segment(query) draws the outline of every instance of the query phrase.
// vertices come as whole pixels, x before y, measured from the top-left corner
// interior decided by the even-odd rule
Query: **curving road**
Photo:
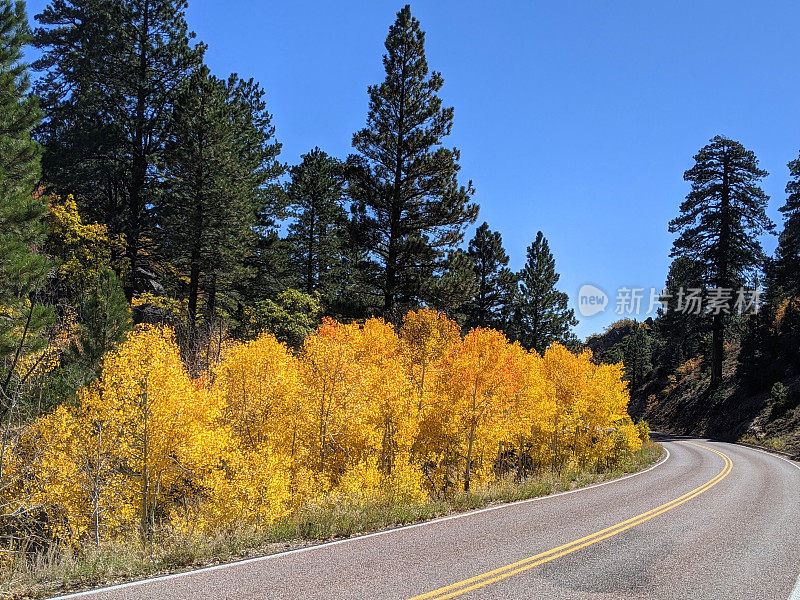
[[[102,600],[143,599],[218,599],[223,600],[344,599],[443,600],[448,598],[509,600],[533,598],[587,600],[643,598],[665,600],[800,600],[800,464],[745,447],[705,440],[662,438],[669,456],[645,472],[569,493],[481,510],[381,533],[212,568],[62,597]]]

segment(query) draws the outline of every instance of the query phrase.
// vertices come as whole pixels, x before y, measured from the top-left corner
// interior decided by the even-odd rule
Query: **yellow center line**
[[[408,599],[409,600],[446,600],[489,585],[536,567],[614,536],[675,508],[709,490],[725,478],[732,471],[733,463],[727,455],[706,446],[689,442],[682,442],[710,451],[720,456],[724,462],[724,469],[714,477],[700,486],[667,503],[615,525],[547,551],[481,574]]]

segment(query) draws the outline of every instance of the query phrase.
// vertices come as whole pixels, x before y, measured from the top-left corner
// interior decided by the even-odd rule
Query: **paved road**
[[[159,599],[281,600],[286,599],[389,599],[442,600],[446,598],[584,600],[643,598],[665,600],[800,600],[800,465],[745,447],[703,440],[667,439],[663,442],[670,455],[651,470],[619,480],[566,494],[484,510],[378,534],[268,557],[71,596],[96,600]]]

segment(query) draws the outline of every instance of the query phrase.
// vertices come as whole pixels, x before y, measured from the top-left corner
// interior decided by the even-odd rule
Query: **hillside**
[[[777,403],[769,391],[751,394],[735,376],[737,348],[732,348],[725,363],[723,381],[716,391],[710,391],[710,377],[700,358],[686,361],[672,376],[653,378],[631,392],[630,412],[635,420],[646,420],[653,430],[684,435],[706,436],[731,441],[745,441],[800,458],[800,375],[782,381],[787,389],[786,401]]]

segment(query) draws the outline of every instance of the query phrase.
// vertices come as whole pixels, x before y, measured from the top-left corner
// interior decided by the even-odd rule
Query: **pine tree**
[[[44,285],[48,270],[48,262],[38,251],[46,237],[46,205],[40,194],[35,193],[40,174],[40,149],[31,138],[32,129],[39,123],[41,116],[36,100],[28,95],[29,83],[26,65],[22,61],[22,49],[29,40],[29,30],[23,3],[0,0],[0,415],[6,415],[14,392],[10,389],[19,378],[19,362],[30,352],[37,350],[45,341],[41,334],[49,319],[49,311],[38,302],[37,295]]]
[[[73,193],[79,198],[89,218],[109,225],[112,233],[125,233],[131,274],[125,288],[128,296],[145,287],[152,274],[145,255],[152,231],[151,207],[157,186],[154,166],[159,160],[168,136],[172,107],[179,91],[189,76],[200,64],[204,47],[190,42],[194,34],[187,30],[184,0],[53,0],[36,19],[42,26],[35,31],[35,43],[44,53],[34,66],[46,73],[36,88],[48,116],[38,133],[46,151],[43,160],[44,178],[63,196]]]
[[[429,72],[424,49],[424,36],[418,20],[412,17],[410,8],[407,4],[398,14],[385,42],[386,52],[383,59],[386,77],[383,83],[369,87],[369,109],[366,127],[353,136],[353,145],[359,155],[351,157],[352,175],[350,186],[351,197],[363,211],[367,246],[376,263],[374,289],[381,302],[384,315],[395,322],[406,308],[423,300],[426,282],[441,272],[448,252],[454,250],[463,238],[464,228],[475,220],[478,208],[470,202],[472,187],[459,185],[457,180],[459,152],[441,145],[452,129],[453,109],[443,107],[438,94],[444,81],[438,72]]]
[[[568,295],[555,288],[560,276],[555,269],[555,261],[546,238],[539,231],[534,242],[527,248],[527,261],[519,275],[520,287],[518,302],[514,317],[515,336],[527,347],[541,354],[555,341],[567,341],[571,328],[577,324],[573,309],[568,309]]]
[[[231,112],[232,131],[239,151],[237,162],[241,193],[248,198],[256,216],[254,225],[255,243],[248,246],[241,272],[248,275],[246,279],[237,282],[234,288],[235,295],[245,303],[257,302],[265,298],[266,293],[284,289],[287,256],[285,245],[278,235],[279,224],[286,216],[286,200],[284,190],[278,179],[286,170],[286,165],[278,160],[282,145],[277,141],[271,113],[267,109],[265,90],[251,78],[247,80],[231,73],[226,84],[228,108]]]
[[[656,364],[670,374],[688,359],[706,353],[706,338],[709,332],[708,319],[700,311],[695,309],[688,299],[693,290],[703,290],[703,265],[696,260],[686,256],[675,258],[670,266],[665,286],[666,296],[661,299],[667,303],[666,310],[661,309],[654,327],[655,337],[658,341],[655,351],[657,357]]]
[[[466,251],[459,249],[448,253],[441,270],[441,274],[437,277],[428,279],[426,288],[423,293],[429,306],[434,309],[445,313],[452,319],[462,324],[466,321],[467,316],[464,309],[468,307],[468,303],[477,293],[477,283],[474,273],[473,261]]]
[[[774,276],[776,289],[770,289],[770,296],[787,297],[800,296],[800,157],[788,163],[790,174],[790,179],[786,187],[787,199],[785,204],[780,208],[784,219],[784,227],[779,237],[779,244],[776,251],[775,270]]]
[[[630,384],[631,389],[635,390],[642,385],[652,370],[652,357],[651,340],[647,327],[643,324],[636,324],[633,332],[626,337],[624,348],[623,361],[625,368],[625,375]]]
[[[211,75],[205,66],[192,75],[190,83],[176,101],[172,137],[165,147],[165,191],[159,202],[158,217],[161,253],[179,276],[179,281],[187,281],[188,317],[190,332],[195,327],[201,293],[204,299],[207,319],[213,320],[219,293],[232,290],[235,284],[247,276],[245,261],[255,243],[256,230],[263,207],[260,196],[273,174],[275,147],[268,118],[261,120],[260,110],[254,115],[251,94],[260,97],[263,93],[255,86],[245,95],[241,95],[242,83],[234,77],[226,83]]]
[[[293,282],[308,295],[319,291],[324,298],[332,298],[341,281],[343,266],[342,254],[348,241],[347,214],[344,207],[344,190],[345,178],[344,165],[318,148],[314,148],[311,152],[304,155],[300,164],[290,169],[291,179],[287,187],[289,214],[295,219],[288,227],[287,240],[292,261]]]
[[[505,304],[508,300],[509,293],[517,284],[515,276],[507,267],[509,258],[503,247],[501,233],[489,230],[488,223],[484,222],[477,230],[469,245],[468,254],[472,260],[477,287],[477,291],[468,308],[468,327],[498,327],[502,329],[504,324],[504,315],[507,311]]]
[[[773,231],[774,226],[765,213],[768,197],[758,185],[767,172],[759,168],[756,155],[735,141],[717,135],[695,157],[695,165],[684,174],[684,180],[691,182],[691,190],[680,207],[680,215],[670,222],[669,232],[679,234],[674,243],[671,255],[675,257],[685,256],[695,260],[702,266],[702,282],[704,287],[735,291],[744,284],[746,273],[763,265],[764,255],[758,236],[763,233]],[[722,376],[726,314],[720,310],[710,316],[712,323],[711,384],[717,384]]]

